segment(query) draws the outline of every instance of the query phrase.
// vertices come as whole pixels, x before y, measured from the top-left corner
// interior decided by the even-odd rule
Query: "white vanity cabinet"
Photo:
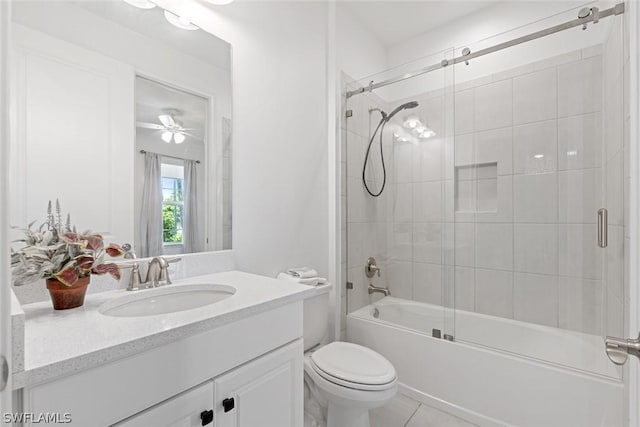
[[[62,425],[87,427],[116,426],[121,427],[146,426],[202,426],[202,412],[213,410],[214,422],[204,425],[254,427],[300,427],[303,423],[303,375],[302,300],[254,314],[237,314],[235,320],[178,339],[167,337],[168,343],[116,360],[47,382],[30,385],[21,390],[22,412],[70,414],[71,423]]]
[[[118,424],[114,427],[147,427],[152,426],[175,427],[191,427],[213,425],[217,427],[299,427],[299,421],[302,416],[302,361],[297,343],[292,343],[247,363],[215,379],[180,394]]]
[[[300,427],[299,421],[303,416],[303,372],[302,359],[297,346],[286,346],[215,379],[215,427]]]

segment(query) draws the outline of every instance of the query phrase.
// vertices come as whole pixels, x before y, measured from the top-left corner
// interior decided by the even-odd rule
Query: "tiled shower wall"
[[[453,265],[453,250],[445,245],[447,239],[452,240],[453,232],[453,213],[448,202],[452,200],[446,191],[453,183],[453,152],[452,148],[453,120],[453,89],[432,91],[394,102],[390,108],[407,101],[418,101],[420,107],[403,113],[399,119],[399,123],[410,115],[414,115],[435,132],[435,136],[416,144],[409,142],[395,142],[394,147],[394,157],[392,167],[393,192],[390,196],[390,218],[388,244],[389,270],[389,285],[393,296],[423,302],[441,305],[446,302],[445,297],[454,287],[444,286],[451,277],[452,268],[446,269],[445,265]],[[447,217],[451,222],[451,227],[447,226]]]

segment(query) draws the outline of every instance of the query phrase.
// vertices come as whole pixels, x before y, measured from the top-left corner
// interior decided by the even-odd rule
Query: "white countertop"
[[[290,282],[237,271],[229,271],[180,280],[169,286],[178,286],[188,284],[219,284],[230,285],[236,288],[236,293],[231,297],[214,304],[180,312],[152,316],[127,318],[106,316],[98,312],[98,307],[106,301],[132,293],[125,290],[117,290],[87,295],[84,306],[75,309],[60,311],[53,310],[50,301],[35,303],[23,306],[25,316],[24,335],[24,371],[15,373],[13,377],[13,388],[17,389],[48,381],[138,353],[176,340],[197,333],[312,296],[317,292],[315,288]]]

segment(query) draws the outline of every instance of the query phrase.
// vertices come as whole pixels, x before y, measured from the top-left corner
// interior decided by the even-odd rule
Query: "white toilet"
[[[324,420],[318,418],[326,418],[326,427],[369,427],[369,410],[382,406],[391,400],[397,392],[397,379],[394,367],[387,359],[371,349],[355,344],[344,342],[334,342],[322,345],[328,329],[329,321],[329,285],[317,289],[318,295],[304,300],[304,341],[305,353],[304,357],[305,385],[305,419],[316,425],[322,425]]]

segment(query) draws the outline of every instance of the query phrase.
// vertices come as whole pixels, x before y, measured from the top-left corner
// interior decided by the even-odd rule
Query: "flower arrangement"
[[[37,230],[32,230],[33,222],[24,230],[26,238],[15,241],[26,244],[23,248],[11,251],[12,282],[15,286],[19,286],[43,279],[55,279],[67,287],[71,287],[81,278],[95,274],[100,275],[108,273],[116,279],[120,280],[120,269],[115,263],[104,263],[105,254],[114,257],[123,255],[126,251],[119,245],[111,243],[105,248],[103,236],[89,232],[77,233],[75,226],[71,226],[70,214],[67,214],[66,221],[63,225],[59,201],[57,200],[54,214],[51,201],[48,202],[47,219]]]

